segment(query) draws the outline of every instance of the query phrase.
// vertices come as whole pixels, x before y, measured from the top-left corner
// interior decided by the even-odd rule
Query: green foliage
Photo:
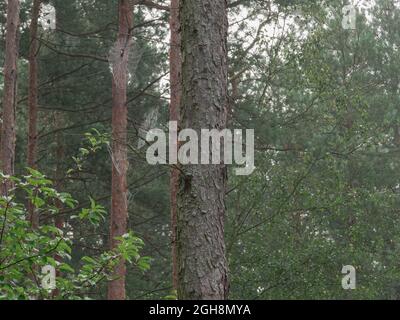
[[[0,197],[0,299],[83,299],[88,298],[87,293],[102,282],[112,280],[113,268],[123,259],[136,266],[140,271],[148,271],[150,259],[139,254],[144,244],[142,240],[130,233],[118,238],[118,246],[113,250],[103,252],[96,256],[86,256],[82,257],[78,268],[71,266],[71,260],[73,241],[71,235],[53,226],[50,221],[63,213],[64,207],[76,210],[77,202],[67,193],[60,193],[52,187],[52,182],[39,172],[28,168],[29,174],[20,177],[0,175],[0,183],[7,181],[12,181],[14,186],[6,196]],[[93,226],[97,227],[104,217],[106,211],[90,197],[90,208],[83,208],[75,218],[82,222],[89,221]],[[56,279],[57,294],[43,287],[42,282],[44,275],[40,272],[44,266],[53,266],[59,273]],[[32,204],[42,223],[36,230],[32,228],[28,219],[28,210],[26,204],[29,200]]]
[[[399,136],[400,8],[396,1],[357,1],[357,30],[345,30],[341,27],[343,0],[278,0],[248,0],[229,10],[229,78],[237,81],[234,105],[233,128],[254,128],[256,137],[256,171],[249,177],[228,176],[226,235],[231,285],[230,298],[249,299],[371,299],[400,297],[400,269],[398,265],[400,250],[400,187]],[[130,234],[120,238],[119,253],[107,251],[109,221],[106,208],[110,207],[111,146],[111,73],[105,60],[116,39],[117,1],[71,1],[52,1],[61,24],[59,33],[40,30],[41,45],[39,53],[40,112],[39,121],[40,143],[38,165],[47,177],[71,168],[66,176],[49,179],[32,169],[26,177],[2,177],[15,180],[16,187],[8,196],[0,199],[0,230],[4,229],[0,247],[0,268],[15,262],[19,262],[0,271],[0,294],[2,298],[50,297],[47,291],[39,289],[33,276],[32,266],[40,283],[42,265],[56,265],[62,274],[57,280],[64,299],[103,298],[110,268],[121,257],[136,266],[128,269],[126,285],[128,298],[155,298],[176,299],[176,293],[171,291],[170,218],[168,168],[149,167],[144,160],[131,152],[128,180],[129,198],[129,223],[138,237],[146,240],[146,245]],[[142,55],[128,87],[129,143],[136,147],[139,132],[149,112],[158,111],[157,127],[163,127],[168,119],[168,87],[156,80],[168,71],[168,13],[139,6],[135,10],[134,41]],[[30,2],[22,3],[17,121],[18,125],[16,172],[24,172],[26,164],[28,63]],[[351,264],[357,268],[358,290],[344,291],[341,286],[341,266]],[[41,227],[32,231],[26,218],[29,199],[40,213]],[[6,1],[0,1],[0,33],[4,35]],[[53,227],[53,219],[62,213],[66,223],[63,232]],[[0,60],[4,61],[4,41],[0,41]],[[151,269],[144,273],[150,259],[141,256],[153,256]],[[64,158],[58,159],[57,148],[64,148]],[[4,80],[0,74],[0,98]],[[257,33],[259,22],[265,22]]]
[[[84,134],[86,140],[84,140],[84,146],[79,148],[79,152],[77,156],[72,157],[75,163],[76,169],[70,169],[67,174],[72,174],[83,170],[84,163],[88,161],[89,157],[95,155],[105,146],[109,148],[110,144],[109,142],[110,138],[108,134],[104,133],[100,133],[96,128],[92,128],[91,131]]]
[[[84,209],[82,209],[78,217],[83,220],[87,219],[89,221],[94,225],[98,225],[102,220],[103,222],[105,217],[104,215],[106,212],[103,207],[99,205],[90,197],[89,199],[90,201],[90,208]]]

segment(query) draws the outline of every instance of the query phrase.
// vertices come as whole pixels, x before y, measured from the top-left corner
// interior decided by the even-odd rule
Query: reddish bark
[[[170,32],[171,36],[170,41],[170,88],[171,94],[169,111],[170,113],[170,121],[179,121],[179,107],[181,95],[181,56],[180,47],[181,43],[179,13],[179,0],[171,0],[170,9]],[[178,274],[177,266],[176,245],[177,212],[177,198],[179,178],[179,170],[172,167],[170,175],[170,195],[171,217],[171,232],[172,254],[172,277],[174,290],[177,290]]]
[[[5,51],[4,76],[5,80],[4,85],[3,110],[0,156],[1,168],[4,174],[10,175],[14,175],[15,146],[16,134],[15,110],[16,104],[17,78],[18,43],[17,36],[19,24],[19,18],[20,4],[19,0],[9,0],[7,10],[6,38]],[[7,182],[2,185],[2,193],[6,194],[8,190],[12,186],[11,182]]]
[[[127,180],[126,176],[128,167],[127,148],[127,71],[133,21],[133,9],[130,4],[130,0],[119,0],[119,29],[117,43],[116,42],[118,57],[114,60],[113,71],[112,96],[113,103],[112,108],[112,196],[110,226],[110,240],[111,248],[114,248],[119,244],[115,237],[121,236],[127,232],[127,217],[128,213],[127,202]],[[125,280],[126,270],[125,261],[121,261],[114,269],[115,280],[109,282],[108,289],[108,300],[122,300],[126,298],[125,289]]]

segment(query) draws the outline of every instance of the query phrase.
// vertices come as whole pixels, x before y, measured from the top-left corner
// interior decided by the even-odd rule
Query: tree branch
[[[155,9],[167,11],[170,11],[170,7],[169,6],[161,5],[150,0],[133,0],[133,5],[143,5],[151,9]]]

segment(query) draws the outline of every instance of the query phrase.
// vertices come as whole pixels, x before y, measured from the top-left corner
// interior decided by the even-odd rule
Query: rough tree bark
[[[179,180],[177,238],[178,262],[179,270],[178,299],[226,299],[228,292],[227,263],[225,254],[224,229],[226,178],[226,169],[224,164],[218,165],[192,165],[182,166],[183,173]],[[228,103],[227,85],[228,81],[227,62],[227,5],[226,0],[182,0],[180,6],[182,66],[182,95],[180,108],[181,114],[181,128],[192,128],[200,134],[200,128],[223,130],[226,126]]]
[[[19,18],[20,4],[19,0],[9,0],[7,8],[6,40],[5,49],[4,76],[4,86],[3,109],[2,127],[0,153],[1,169],[5,175],[14,175],[15,146],[16,134],[15,108],[16,104],[17,78],[18,43],[17,36],[19,24]],[[2,194],[6,194],[8,189],[12,186],[11,182],[7,182],[2,185]]]
[[[181,43],[179,13],[179,0],[171,0],[170,7],[170,86],[171,96],[169,114],[170,112],[170,121],[175,121],[179,122],[179,108],[181,97],[181,64],[182,66],[180,47]],[[176,235],[177,213],[177,196],[178,190],[179,170],[176,168],[171,168],[170,177],[170,194],[171,216],[171,233],[172,255],[172,271],[173,289],[177,291],[178,275],[176,249]]]
[[[37,125],[38,103],[38,65],[37,61],[38,45],[37,35],[38,31],[38,21],[40,10],[41,0],[33,0],[31,12],[30,35],[29,58],[29,74],[28,97],[28,114],[29,112],[28,121],[28,137],[27,160],[27,166],[36,170],[37,144]],[[29,202],[28,205],[29,220],[33,228],[37,228],[39,224],[38,217],[31,202]]]
[[[111,248],[115,248],[119,242],[114,239],[126,233],[127,229],[127,217],[128,213],[127,202],[127,180],[126,176],[128,167],[127,150],[127,87],[129,50],[131,45],[132,37],[131,35],[133,23],[133,8],[129,0],[119,0],[119,28],[116,46],[117,57],[114,57],[113,70],[112,97],[112,196],[110,226],[110,240]],[[115,280],[109,282],[108,289],[108,300],[122,300],[126,298],[125,289],[125,278],[126,270],[125,261],[121,261],[114,271]]]

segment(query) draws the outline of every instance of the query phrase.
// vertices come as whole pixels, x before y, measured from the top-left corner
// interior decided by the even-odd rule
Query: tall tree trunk
[[[127,218],[128,214],[127,199],[127,171],[128,167],[127,150],[127,87],[129,50],[131,45],[132,37],[131,35],[133,22],[133,9],[129,0],[119,0],[119,29],[116,47],[117,57],[114,57],[113,73],[112,94],[113,103],[112,108],[112,195],[110,226],[110,240],[111,248],[115,248],[119,242],[114,238],[120,236],[127,232]],[[113,300],[121,300],[126,298],[125,289],[125,278],[126,270],[125,261],[121,261],[114,271],[115,280],[109,282],[108,289],[108,299]]]
[[[17,36],[19,24],[19,18],[20,4],[19,0],[9,0],[7,10],[7,29],[5,49],[4,78],[5,78],[3,104],[3,119],[1,139],[0,156],[1,168],[4,174],[10,175],[14,175],[15,146],[16,136],[16,129],[15,112],[16,102],[17,80],[18,41]],[[2,194],[6,194],[8,190],[11,186],[11,182],[5,182],[2,187]]]
[[[224,165],[192,165],[182,166],[183,174],[180,175],[180,184],[178,196],[178,223],[177,229],[179,278],[178,285],[178,299],[226,299],[228,291],[227,264],[225,253],[224,230],[226,175],[226,169]],[[185,0],[180,3],[182,68],[181,128],[192,128],[200,135],[201,128],[216,129],[221,130],[226,128],[228,103],[227,85],[228,81],[227,68],[227,4],[225,0]]]
[[[36,160],[37,154],[37,124],[38,102],[38,65],[37,61],[38,47],[37,32],[38,34],[38,21],[40,10],[41,0],[33,0],[31,13],[30,34],[29,61],[29,76],[28,99],[29,112],[28,121],[28,139],[27,162],[28,167],[35,169],[37,168]],[[30,201],[28,204],[29,220],[33,228],[37,228],[39,224],[38,218],[33,205]]]
[[[170,9],[170,77],[170,107],[169,111],[170,115],[170,121],[174,121],[179,122],[179,108],[181,97],[181,65],[182,65],[180,48],[181,44],[179,12],[179,0],[171,0]],[[170,195],[171,217],[171,233],[172,255],[172,273],[173,289],[177,291],[178,274],[176,250],[177,206],[177,198],[179,178],[179,170],[176,168],[171,168],[170,177]]]

